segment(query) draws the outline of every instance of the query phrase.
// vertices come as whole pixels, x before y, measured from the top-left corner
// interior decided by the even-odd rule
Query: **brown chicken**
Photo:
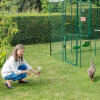
[[[91,82],[95,81],[94,80],[95,70],[96,72],[95,66],[92,58],[90,69],[89,67],[88,72],[88,74],[90,78]]]

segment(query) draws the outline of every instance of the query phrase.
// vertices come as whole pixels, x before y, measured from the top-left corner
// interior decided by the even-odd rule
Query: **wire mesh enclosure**
[[[49,16],[50,20],[50,34],[51,32],[50,39],[50,43],[51,41],[50,46],[50,53],[54,55],[56,56],[54,57],[56,57],[63,60],[64,58],[64,53],[62,49],[64,48],[62,47],[63,45],[64,40],[63,42],[64,38],[63,40],[64,37],[63,36],[64,32],[63,34],[63,16],[64,10],[63,12],[64,8],[64,3],[62,2],[56,2],[57,1],[55,0],[55,2],[53,2],[51,1],[49,4],[50,9],[49,10],[50,18]]]
[[[86,66],[96,54],[96,35],[95,30],[94,32],[96,26],[100,25],[98,22],[99,18],[98,13],[99,15],[99,9],[97,6],[97,5],[92,4],[90,1],[86,2],[73,2],[69,0],[66,1],[62,0],[51,0],[49,1],[50,23],[51,40],[50,51],[51,49],[51,54],[55,56],[57,58],[61,59],[67,63],[74,65]],[[92,10],[93,8],[96,13],[96,16],[94,17],[92,16],[93,14]],[[94,22],[92,23],[92,22],[94,18]],[[94,26],[92,24],[95,23]]]

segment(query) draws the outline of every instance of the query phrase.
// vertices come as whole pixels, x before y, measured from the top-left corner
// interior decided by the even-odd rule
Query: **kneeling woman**
[[[11,56],[10,58],[9,56],[9,58],[5,63],[3,66],[2,71],[1,72],[2,76],[6,81],[5,85],[9,88],[12,89],[13,88],[11,84],[13,80],[14,81],[20,80],[19,81],[19,83],[26,83],[28,82],[23,79],[28,75],[26,74],[30,75],[31,72],[36,73],[34,74],[40,75],[40,73],[32,69],[32,68],[29,64],[25,62],[23,58],[24,50],[24,46],[22,44],[18,44],[15,48]]]

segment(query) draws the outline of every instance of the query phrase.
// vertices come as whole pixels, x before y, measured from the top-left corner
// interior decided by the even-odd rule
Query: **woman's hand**
[[[36,71],[34,71],[35,74],[40,75],[40,72]]]
[[[36,71],[32,69],[31,71],[35,74],[38,75],[40,75],[40,72]]]
[[[29,75],[31,75],[31,72],[29,71],[26,73]]]

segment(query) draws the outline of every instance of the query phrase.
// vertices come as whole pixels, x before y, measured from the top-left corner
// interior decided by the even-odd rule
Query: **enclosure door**
[[[50,31],[50,54],[54,56],[56,59],[63,60],[64,58],[64,50],[63,45],[64,41],[63,30],[63,20],[64,6],[64,1],[63,0],[59,0],[56,2],[49,2],[49,17]]]
[[[71,34],[67,34],[66,36],[65,34],[65,62],[73,65],[77,65],[77,50],[76,47],[77,49],[76,44],[76,35]]]
[[[91,5],[92,7],[91,2],[78,2],[77,5],[78,9],[77,7],[78,13],[77,11],[78,20],[77,18],[78,22],[78,27],[77,25],[78,29],[78,33],[77,31],[78,35],[78,45],[80,45],[80,49],[78,51],[78,61],[80,66],[88,66],[91,61],[91,59],[94,49],[91,48],[94,46],[93,38],[92,40],[91,25]]]
[[[65,49],[65,62],[73,65],[77,65],[77,48],[76,50],[77,46],[76,48],[77,43],[76,39],[77,41],[76,30],[76,11],[77,5],[75,4],[70,3],[72,2],[66,2],[64,8],[65,6],[65,10],[63,11],[65,11],[64,16],[64,40],[65,42],[64,43],[65,47],[64,45]]]

